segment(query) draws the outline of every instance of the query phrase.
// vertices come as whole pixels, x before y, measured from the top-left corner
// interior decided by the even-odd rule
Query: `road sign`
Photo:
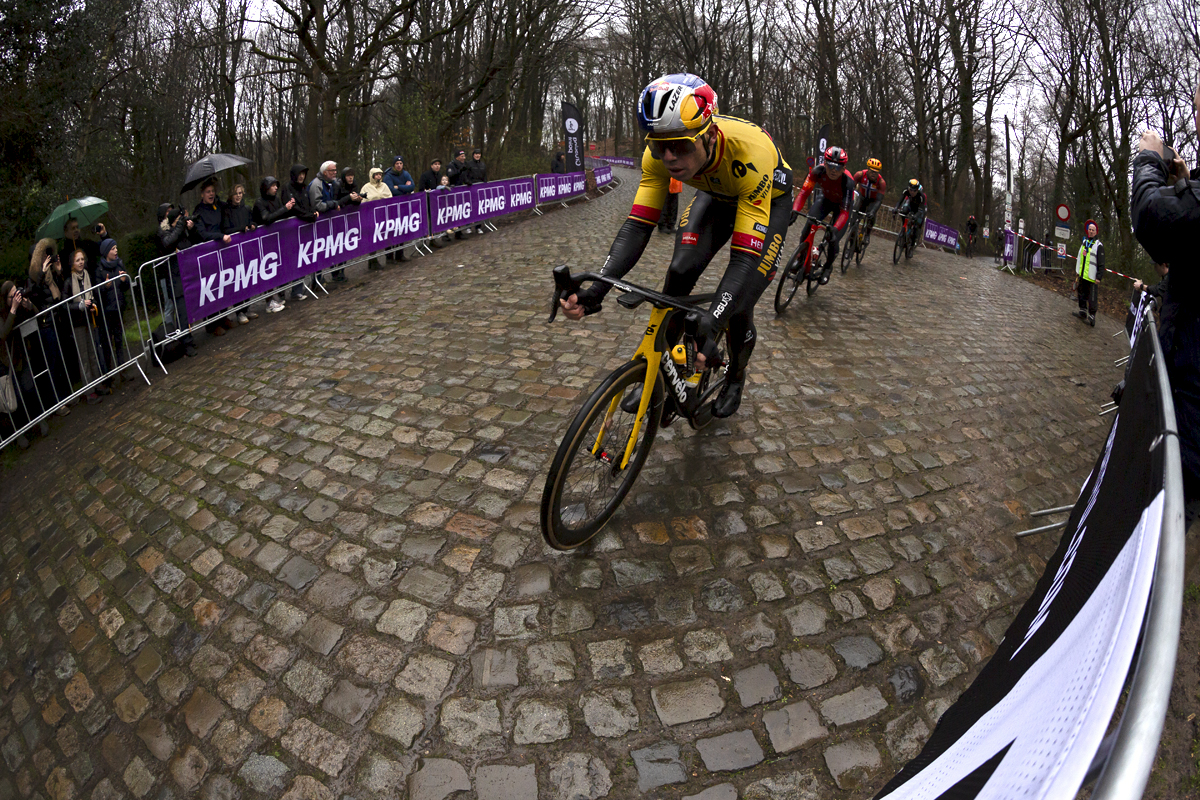
[[[1066,243],[1059,243],[1057,246],[1057,253],[1060,258],[1066,258]]]
[[[1006,230],[1011,230],[1013,217],[1012,214],[1012,192],[1006,192],[1005,199],[1005,207],[1004,211],[1005,227]]]
[[[1071,214],[1070,210],[1066,204],[1059,204],[1056,209],[1056,215],[1059,220],[1065,223],[1070,220]]]
[[[1024,235],[1025,222],[1023,218],[1018,220],[1018,233]]]
[[[1054,233],[1056,238],[1067,240],[1070,239],[1071,232],[1069,227],[1065,225],[1056,225]]]
[[[982,236],[986,239],[990,238],[990,228],[984,227],[982,230]]]
[[[816,160],[815,156],[808,156],[806,159],[806,164],[809,170],[812,170],[816,164]]]

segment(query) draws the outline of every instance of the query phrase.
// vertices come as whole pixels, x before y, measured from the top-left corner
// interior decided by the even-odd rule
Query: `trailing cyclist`
[[[746,378],[746,369],[757,338],[752,308],[771,281],[788,227],[792,181],[791,169],[768,134],[755,124],[718,113],[716,93],[706,82],[693,74],[670,74],[651,83],[643,91],[638,102],[638,121],[646,136],[641,179],[630,214],[616,236],[600,274],[616,278],[624,276],[640,258],[662,213],[672,178],[699,190],[683,213],[677,231],[675,248],[662,293],[675,297],[688,295],[715,254],[730,240],[730,260],[708,313],[698,321],[697,337],[700,348],[696,366],[716,363],[718,338],[725,333],[731,362],[722,388],[713,405],[713,416],[728,417],[739,408]],[[596,281],[560,303],[568,318],[577,319],[600,310],[609,286]]]
[[[882,165],[880,160],[876,158],[869,158],[866,169],[856,173],[853,177],[855,184],[856,198],[854,210],[864,214],[866,218],[866,231],[870,232],[876,220],[876,214],[886,193],[886,183],[881,174]]]
[[[914,178],[910,180],[905,191],[901,196],[892,213],[893,218],[898,214],[908,214],[910,218],[909,235],[914,242],[925,220],[927,209],[927,200],[919,180]]]
[[[813,167],[808,174],[792,206],[791,219],[792,224],[802,214],[805,203],[816,189],[808,217],[822,220],[834,211],[838,211],[833,227],[828,256],[818,282],[823,285],[828,282],[838,250],[838,243],[845,230],[854,198],[854,179],[845,168],[848,161],[848,154],[841,147],[831,146],[824,151],[824,162]],[[800,236],[801,242],[807,238],[812,224],[811,220],[805,223]]]
[[[973,214],[969,216],[965,226],[968,236],[967,251],[968,257],[972,257],[977,237],[978,224]]]

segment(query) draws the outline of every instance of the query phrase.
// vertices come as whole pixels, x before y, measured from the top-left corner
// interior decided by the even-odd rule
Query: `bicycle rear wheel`
[[[620,403],[629,392],[639,394],[645,384],[646,362],[640,359],[628,363],[613,371],[586,401],[569,427],[557,451],[547,476],[541,503],[541,527],[545,541],[556,550],[569,550],[584,544],[598,533],[614,514],[630,490],[646,460],[658,429],[663,403],[663,386],[660,374],[652,376],[653,394],[628,466],[620,467],[637,415],[623,411]]]
[[[915,250],[916,242],[914,238],[910,237],[906,245],[905,250],[905,256],[906,260],[910,260],[912,257]]]
[[[809,267],[806,276],[807,281],[806,288],[806,292],[808,296],[812,296],[819,286],[820,278],[824,271],[823,263],[825,259],[826,250],[824,243],[818,248],[818,252],[815,257],[811,257]],[[828,266],[832,269],[832,263]]]
[[[774,307],[777,314],[782,314],[792,300],[799,287],[806,265],[802,258],[807,259],[810,245],[807,240],[801,242],[787,263],[787,267],[779,277],[774,303]]]

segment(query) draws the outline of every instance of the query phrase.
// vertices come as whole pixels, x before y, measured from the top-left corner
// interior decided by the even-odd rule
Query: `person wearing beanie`
[[[1098,299],[1098,285],[1104,275],[1104,253],[1103,246],[1098,236],[1098,225],[1094,220],[1088,219],[1084,227],[1084,239],[1077,255],[1075,289],[1077,293],[1079,309],[1075,314],[1094,328]]]
[[[455,150],[454,157],[447,168],[446,174],[449,179],[451,187],[461,186],[466,184],[466,151],[462,149]]]
[[[428,192],[437,189],[440,184],[441,159],[435,157],[430,164],[429,169],[422,173],[419,182],[419,187],[420,191]]]
[[[109,237],[100,242],[100,259],[96,273],[96,284],[102,284],[100,291],[102,314],[100,337],[103,347],[103,358],[110,371],[128,361],[125,348],[123,316],[125,301],[125,292],[129,287],[129,278],[119,254],[117,242]]]
[[[474,148],[470,161],[467,161],[463,170],[464,178],[464,185],[473,185],[483,183],[487,181],[487,170],[486,165],[482,158],[482,152],[481,148]],[[486,230],[482,224],[476,224],[473,231],[478,234],[486,233]]]
[[[415,186],[411,174],[405,169],[402,157],[398,154],[394,159],[393,164],[383,175],[382,181],[388,188],[393,196],[407,195],[414,192]]]

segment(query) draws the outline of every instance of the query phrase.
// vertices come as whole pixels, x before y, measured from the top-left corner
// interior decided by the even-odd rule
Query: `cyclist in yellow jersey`
[[[672,177],[698,190],[684,211],[676,232],[676,245],[662,292],[679,297],[689,294],[712,258],[729,241],[730,260],[709,310],[698,324],[701,366],[715,358],[720,335],[726,334],[730,363],[723,388],[714,403],[713,414],[719,417],[731,416],[740,404],[749,360],[757,338],[752,309],[773,278],[790,220],[792,171],[770,136],[757,125],[718,113],[716,94],[706,82],[692,74],[671,74],[652,83],[642,92],[638,107],[639,125],[647,132],[641,179],[630,214],[617,235],[601,272],[618,279],[626,274],[640,258],[663,209]],[[610,286],[594,283],[562,302],[563,311],[573,320],[598,311]]]

